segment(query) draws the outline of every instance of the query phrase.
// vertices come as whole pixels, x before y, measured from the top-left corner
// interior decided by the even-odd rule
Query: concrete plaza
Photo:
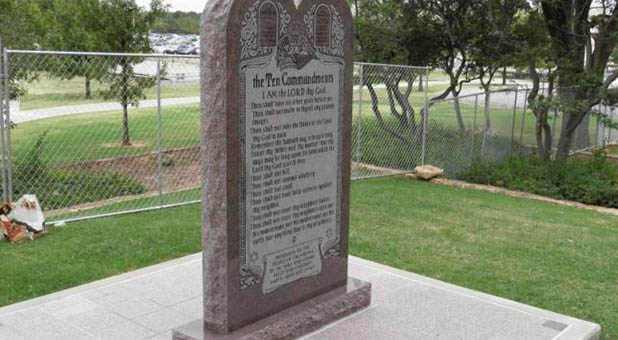
[[[357,258],[350,257],[350,276],[371,282],[373,286],[372,305],[367,309],[302,338],[308,340],[339,339],[472,340],[517,340],[579,340],[598,339],[601,328],[595,324],[452,285]],[[201,269],[201,253],[9,306],[0,309],[0,340],[171,340],[171,329],[202,317]]]

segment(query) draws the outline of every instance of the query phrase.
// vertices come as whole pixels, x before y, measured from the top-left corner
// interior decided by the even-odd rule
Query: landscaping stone
[[[415,168],[413,171],[413,175],[417,178],[428,180],[441,177],[444,175],[444,170],[440,168],[430,165],[423,165],[425,166],[420,166]]]

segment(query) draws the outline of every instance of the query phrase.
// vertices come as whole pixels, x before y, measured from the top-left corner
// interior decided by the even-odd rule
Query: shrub
[[[36,194],[44,210],[57,209],[68,207],[80,204],[99,201],[115,197],[140,194],[146,191],[145,187],[131,178],[113,173],[90,174],[56,168],[49,166],[42,156],[45,148],[45,138],[49,132],[45,131],[38,137],[33,146],[22,160],[16,164],[13,171],[14,177],[13,188],[15,199],[25,194]]]
[[[591,160],[572,158],[564,163],[551,162],[547,163],[540,162],[537,158],[530,156],[510,155],[503,161],[497,161],[475,160],[470,168],[462,174],[462,179],[471,182],[504,187],[510,189],[533,193],[558,199],[575,201],[587,204],[618,208],[618,168],[611,164],[601,152],[597,152]]]

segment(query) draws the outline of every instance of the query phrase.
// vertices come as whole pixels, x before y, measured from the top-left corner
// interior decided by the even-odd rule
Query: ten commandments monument
[[[292,339],[369,305],[371,285],[347,277],[349,210],[350,154],[353,68],[351,14],[345,0],[209,0],[202,18],[202,119],[204,263],[204,318],[174,331],[174,339]]]

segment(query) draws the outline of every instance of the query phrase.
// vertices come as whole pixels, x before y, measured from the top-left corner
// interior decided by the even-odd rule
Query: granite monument
[[[202,18],[201,44],[203,215],[204,319],[174,330],[174,339],[292,339],[322,327],[328,323],[366,307],[370,301],[370,285],[347,276],[348,250],[351,118],[353,78],[351,13],[345,0],[209,0]]]

